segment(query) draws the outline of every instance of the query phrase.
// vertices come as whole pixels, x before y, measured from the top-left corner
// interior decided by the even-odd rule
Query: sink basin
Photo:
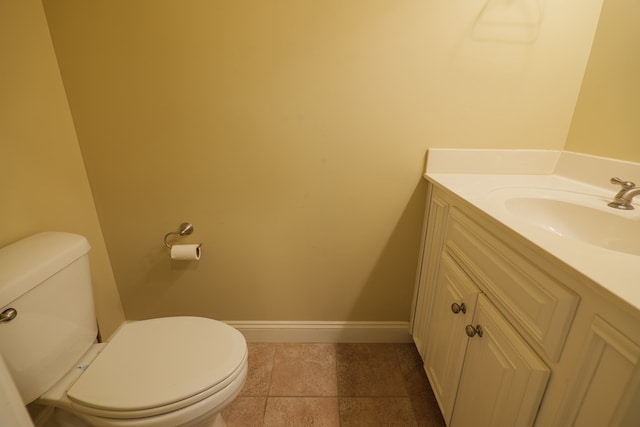
[[[637,211],[619,211],[606,206],[607,200],[601,197],[586,194],[549,190],[525,191],[509,189],[512,191],[502,191],[500,198],[506,211],[521,221],[559,236],[614,251],[640,256],[640,216]]]

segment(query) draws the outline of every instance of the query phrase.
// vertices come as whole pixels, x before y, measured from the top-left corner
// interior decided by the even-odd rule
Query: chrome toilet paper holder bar
[[[168,238],[173,235],[178,236],[182,236],[189,235],[193,233],[194,229],[193,224],[185,222],[180,225],[180,227],[178,231],[166,233],[164,237],[164,244],[169,250],[173,246],[168,242]],[[202,243],[197,246],[202,247]]]

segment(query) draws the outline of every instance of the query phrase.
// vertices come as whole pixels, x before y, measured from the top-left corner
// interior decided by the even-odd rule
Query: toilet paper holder
[[[167,248],[171,250],[172,244],[168,243],[168,238],[173,235],[178,236],[182,236],[189,235],[193,233],[194,229],[193,224],[185,222],[180,225],[179,231],[177,231],[166,233],[164,237],[164,243]],[[202,244],[199,244],[198,247],[202,247]]]

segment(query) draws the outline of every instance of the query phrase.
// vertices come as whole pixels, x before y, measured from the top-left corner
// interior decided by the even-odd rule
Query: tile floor
[[[229,427],[252,427],[361,426],[365,427],[384,426],[445,426],[436,402],[422,367],[422,363],[414,344],[322,344],[249,343],[249,374],[241,395],[223,412]]]

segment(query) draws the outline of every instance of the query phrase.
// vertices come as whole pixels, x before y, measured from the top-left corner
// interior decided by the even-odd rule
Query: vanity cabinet
[[[536,414],[549,374],[549,369],[527,345],[456,262],[446,250],[442,256],[432,307],[431,321],[427,333],[429,342],[424,358],[424,366],[442,410],[444,418],[455,425],[530,425]]]
[[[637,309],[629,306],[516,233],[444,188],[430,184],[412,326],[413,337],[424,363],[424,368],[447,424],[451,426],[591,426],[640,425],[640,316]]]

